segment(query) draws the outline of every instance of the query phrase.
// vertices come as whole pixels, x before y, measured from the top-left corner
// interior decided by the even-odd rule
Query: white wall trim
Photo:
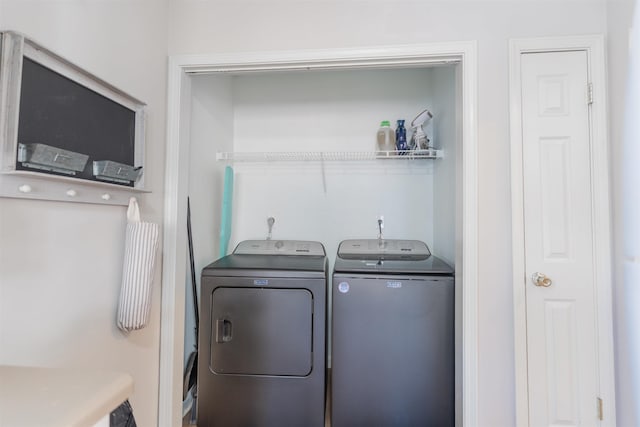
[[[159,425],[180,427],[182,415],[181,402],[184,331],[183,333],[186,265],[186,228],[186,201],[188,185],[189,127],[190,81],[189,74],[202,73],[305,69],[350,68],[418,65],[436,63],[461,63],[462,97],[462,145],[463,149],[462,198],[462,251],[460,255],[462,275],[462,339],[463,343],[462,368],[462,425],[470,427],[478,426],[477,415],[478,295],[477,286],[478,269],[477,146],[477,119],[478,85],[477,43],[473,41],[416,45],[386,46],[373,48],[196,55],[172,56],[169,61],[168,80],[168,119],[167,128],[164,231],[160,363]]]
[[[189,116],[191,100],[190,80],[183,72],[182,65],[170,58],[168,74],[168,96],[167,133],[165,179],[165,201],[163,231],[163,263],[161,311],[160,360],[158,426],[182,426],[182,405],[185,304],[186,253],[187,244],[186,221],[186,197],[188,189],[188,175],[189,149],[189,123],[184,123]],[[187,141],[183,145],[179,141]]]
[[[611,246],[609,182],[608,137],[607,130],[606,65],[603,35],[588,35],[571,37],[520,39],[510,40],[510,115],[511,163],[513,274],[515,350],[516,408],[516,426],[529,426],[528,399],[526,321],[525,268],[524,235],[521,99],[521,55],[525,53],[577,50],[587,51],[589,78],[594,87],[594,101],[591,108],[591,158],[592,176],[595,284],[597,295],[598,339],[599,345],[598,360],[600,371],[600,396],[604,401],[604,419],[601,426],[616,426],[613,341]]]
[[[463,290],[463,373],[462,425],[466,427],[478,427],[478,280],[478,256],[479,252],[478,239],[478,137],[477,133],[478,99],[478,77],[477,44],[472,42],[462,54],[462,154],[463,158],[462,173],[462,248],[462,262],[463,276],[462,285],[457,288]]]

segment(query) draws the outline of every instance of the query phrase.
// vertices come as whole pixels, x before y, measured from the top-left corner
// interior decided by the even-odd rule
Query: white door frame
[[[472,427],[477,426],[477,319],[478,235],[477,182],[477,97],[478,87],[477,42],[462,42],[378,47],[373,48],[251,53],[171,56],[169,60],[165,195],[161,324],[159,403],[158,422],[160,426],[182,426],[182,400],[185,285],[187,243],[186,230],[186,201],[188,186],[189,137],[191,90],[190,74],[235,71],[292,70],[389,66],[413,66],[434,63],[460,63],[460,80],[462,84],[460,100],[462,161],[461,181],[462,223],[455,240],[462,243],[462,250],[457,252],[456,269],[461,272],[462,288],[462,395],[457,395],[456,400],[462,399],[462,425]]]
[[[611,250],[608,147],[606,81],[604,45],[604,39],[601,35],[586,36],[522,39],[510,40],[510,122],[511,156],[512,222],[512,233],[515,351],[516,409],[516,426],[529,426],[528,402],[527,343],[525,277],[524,223],[523,198],[523,173],[521,103],[521,55],[525,53],[542,52],[574,51],[579,50],[586,51],[588,59],[588,77],[593,86],[593,101],[590,114],[592,204],[594,239],[594,279],[596,288],[598,356],[600,397],[604,402],[604,419],[601,426],[616,426],[613,339]]]

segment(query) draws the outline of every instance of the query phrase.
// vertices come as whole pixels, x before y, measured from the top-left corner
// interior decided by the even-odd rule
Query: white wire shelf
[[[355,161],[385,159],[435,159],[443,157],[443,151],[431,149],[429,150],[378,151],[364,152],[359,152],[355,151],[349,152],[338,151],[308,152],[218,152],[215,159],[219,161],[242,162],[266,162],[289,161]]]

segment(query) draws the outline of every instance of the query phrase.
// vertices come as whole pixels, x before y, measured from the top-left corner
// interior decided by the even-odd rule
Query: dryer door
[[[210,368],[215,374],[238,375],[304,376],[310,375],[312,368],[312,346],[313,332],[312,328],[313,300],[311,292],[305,289],[251,288],[234,287],[218,287],[212,292],[211,334],[210,338],[211,350]]]

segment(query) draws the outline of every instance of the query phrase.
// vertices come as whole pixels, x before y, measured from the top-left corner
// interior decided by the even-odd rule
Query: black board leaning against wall
[[[61,75],[30,59],[25,57],[23,61],[18,130],[18,142],[25,144],[38,143],[88,155],[89,159],[83,171],[76,174],[76,178],[96,180],[92,173],[93,161],[108,160],[134,166],[136,112],[109,99],[104,96]],[[16,168],[20,170],[31,169],[17,162]],[[57,174],[54,170],[45,173]]]

